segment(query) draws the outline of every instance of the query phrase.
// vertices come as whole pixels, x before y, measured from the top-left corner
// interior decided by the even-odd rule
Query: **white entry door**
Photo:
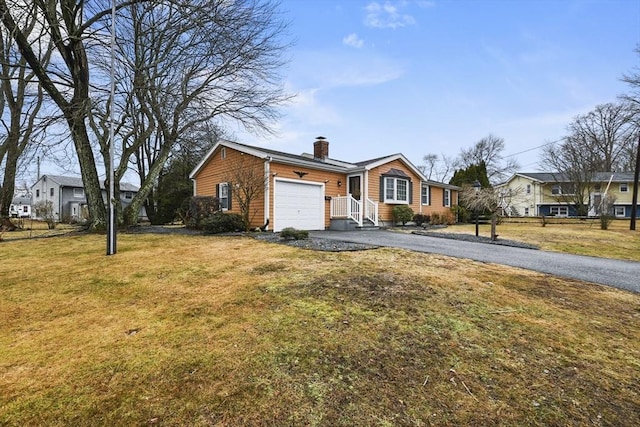
[[[276,178],[274,188],[274,231],[280,231],[285,228],[290,227],[302,230],[320,230],[324,229],[324,184],[298,181],[278,180]]]

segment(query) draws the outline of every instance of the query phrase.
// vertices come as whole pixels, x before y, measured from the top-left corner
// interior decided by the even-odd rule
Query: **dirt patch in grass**
[[[516,269],[394,249],[378,249],[359,252],[317,252],[236,237],[121,235],[116,256],[104,257],[104,235],[13,242],[0,247],[0,419],[1,425],[152,425],[227,426],[294,425],[343,426],[440,425],[640,425],[640,295]]]

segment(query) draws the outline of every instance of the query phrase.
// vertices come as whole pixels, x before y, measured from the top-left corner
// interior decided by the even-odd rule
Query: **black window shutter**
[[[409,204],[412,204],[413,202],[413,184],[410,180],[408,183],[409,199]]]
[[[227,184],[228,191],[227,195],[228,199],[227,203],[228,205],[228,210],[231,210],[232,208],[232,188],[230,184]]]
[[[428,198],[427,202],[428,201],[427,205],[431,205],[431,197],[432,199],[431,190],[431,186],[428,186]]]
[[[446,205],[446,191],[443,187],[443,192],[442,205],[444,208]]]
[[[385,176],[381,176],[380,179],[379,199],[380,202],[384,202],[385,198],[384,177]]]
[[[218,198],[219,200],[220,194],[220,184],[216,184],[216,198]]]

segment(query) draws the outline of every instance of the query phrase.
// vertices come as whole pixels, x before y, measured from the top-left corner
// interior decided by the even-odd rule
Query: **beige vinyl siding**
[[[255,168],[256,172],[263,176],[264,172],[264,161],[256,157],[247,154],[241,153],[228,147],[224,147],[226,156],[222,159],[221,152],[221,147],[218,147],[209,160],[201,169],[195,177],[196,182],[195,191],[195,196],[216,196],[216,186],[221,183],[232,181],[231,169],[240,162],[247,168]],[[250,210],[251,227],[258,227],[263,225],[266,219],[264,217],[264,191],[262,191],[251,201]],[[236,188],[231,188],[231,203],[232,209],[227,212],[240,213],[239,205],[235,197]]]
[[[274,207],[273,190],[275,178],[284,178],[304,182],[323,183],[325,187],[325,197],[341,196],[345,196],[347,191],[347,185],[346,176],[342,173],[326,171],[273,162],[270,165],[270,187],[272,191],[270,191],[270,217],[273,217]],[[330,201],[326,199],[324,203],[325,215],[325,227],[328,228],[330,223]],[[298,176],[294,171],[306,173],[303,177]],[[342,183],[338,187],[338,181]]]
[[[421,181],[419,177],[412,172],[401,160],[397,159],[377,167],[370,170],[368,180],[369,198],[374,201],[379,203],[379,219],[385,222],[389,222],[393,220],[392,210],[398,204],[388,204],[380,201],[380,191],[384,191],[380,187],[380,179],[382,175],[388,172],[391,168],[402,170],[410,177],[412,189],[411,192],[411,202],[409,205],[415,213],[419,213],[421,204],[420,195],[420,185]]]

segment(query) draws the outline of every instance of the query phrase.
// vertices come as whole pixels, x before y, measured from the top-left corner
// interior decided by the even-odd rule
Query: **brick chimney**
[[[318,136],[314,143],[314,159],[324,160],[328,157],[329,153],[329,143],[324,136]]]

